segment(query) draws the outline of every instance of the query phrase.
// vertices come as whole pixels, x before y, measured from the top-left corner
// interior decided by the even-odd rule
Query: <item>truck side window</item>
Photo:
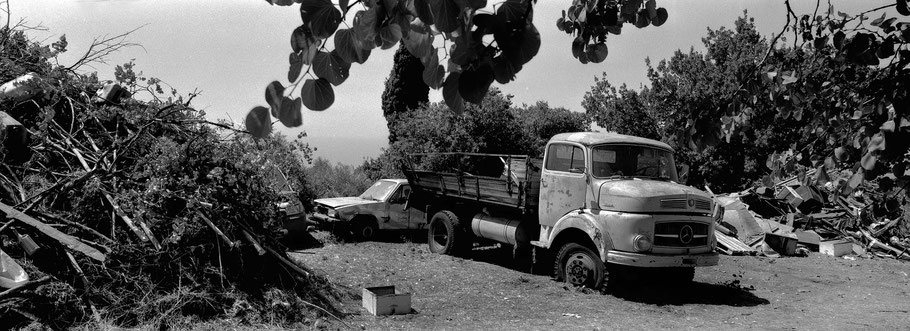
[[[576,146],[561,144],[551,144],[547,152],[547,158],[545,168],[548,170],[568,172],[572,169],[584,169],[585,164],[584,159],[584,154],[582,149]]]

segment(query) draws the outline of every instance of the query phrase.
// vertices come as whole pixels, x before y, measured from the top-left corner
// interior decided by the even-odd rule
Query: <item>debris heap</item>
[[[262,156],[270,141],[257,141],[225,124],[207,122],[202,114],[176,93],[163,95],[157,80],[144,87],[142,78],[112,83],[48,64],[46,48],[27,41],[20,32],[7,33],[0,55],[0,82],[5,82],[0,95],[0,260],[0,330],[37,324],[59,329],[92,322],[96,325],[167,327],[196,318],[235,318],[248,322],[291,323],[338,311],[333,308],[339,293],[305,267],[290,262],[276,237],[283,227],[274,207],[279,198],[270,181]],[[143,101],[131,93],[147,93]]]
[[[715,233],[718,240],[717,252],[730,255],[803,256],[812,251],[853,259],[857,257],[910,260],[910,213],[905,212],[906,204],[906,192],[901,188],[894,187],[892,179],[887,178],[867,182],[846,196],[833,191],[834,182],[838,180],[838,174],[815,174],[813,169],[801,179],[794,177],[777,183],[772,186],[759,186],[739,193],[715,195],[718,217]],[[811,178],[834,179],[817,186]]]

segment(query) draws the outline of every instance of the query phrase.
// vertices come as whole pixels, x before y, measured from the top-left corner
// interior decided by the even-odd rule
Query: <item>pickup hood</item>
[[[703,191],[687,186],[667,181],[662,181],[642,179],[610,179],[597,182],[595,187],[599,187],[599,196],[598,201],[602,210],[635,213],[693,213],[706,214],[711,212],[713,207],[713,200],[710,195]]]
[[[318,199],[314,200],[315,203],[324,205],[331,208],[336,209],[350,206],[376,203],[378,201],[364,199],[357,197],[338,197],[336,198],[330,198]]]

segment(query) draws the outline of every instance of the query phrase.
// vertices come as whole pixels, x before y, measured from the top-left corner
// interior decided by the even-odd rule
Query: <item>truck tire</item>
[[[556,256],[555,267],[555,275],[557,280],[566,282],[576,286],[583,286],[598,290],[604,284],[606,276],[605,267],[596,253],[587,247],[573,242],[567,242],[559,250]]]
[[[435,214],[431,219],[428,229],[428,240],[429,250],[433,253],[457,256],[465,253],[465,247],[470,247],[470,238],[461,225],[458,217],[452,211],[444,210]]]
[[[353,234],[355,240],[360,241],[369,241],[375,239],[378,231],[378,226],[375,220],[369,218],[363,217],[357,217],[352,221],[352,225],[351,230]]]

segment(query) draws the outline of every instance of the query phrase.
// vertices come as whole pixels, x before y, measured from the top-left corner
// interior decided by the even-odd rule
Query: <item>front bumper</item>
[[[622,265],[638,267],[696,267],[713,266],[718,265],[719,255],[714,252],[702,254],[684,255],[655,255],[626,252],[614,250],[609,250],[607,254],[606,262]]]
[[[348,222],[341,219],[334,217],[329,216],[325,214],[319,213],[313,213],[309,218],[309,222],[314,224],[318,226],[329,227],[333,227],[339,224],[343,224]]]

